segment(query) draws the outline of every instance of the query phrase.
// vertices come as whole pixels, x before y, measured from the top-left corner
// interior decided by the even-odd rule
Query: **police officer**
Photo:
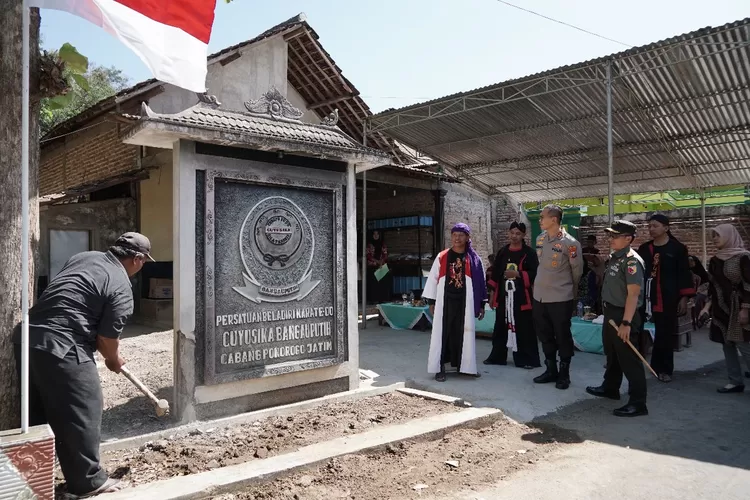
[[[556,205],[546,205],[540,215],[540,227],[544,232],[537,238],[536,246],[539,263],[533,287],[533,304],[532,311],[534,327],[540,340],[545,357],[546,371],[533,379],[534,383],[542,384],[554,382],[557,389],[565,390],[571,385],[569,372],[571,360],[574,354],[574,344],[571,329],[571,320],[575,307],[576,290],[583,271],[583,261],[580,243],[562,228],[561,223],[563,215],[562,209]],[[556,360],[558,353],[560,358],[559,372]]]
[[[607,358],[607,365],[602,385],[595,387],[587,387],[586,392],[592,395],[616,400],[620,399],[620,387],[624,373],[629,383],[630,389],[629,403],[622,407],[614,410],[614,416],[632,417],[648,414],[646,403],[647,388],[644,369],[637,355],[625,341],[629,339],[637,348],[637,341],[642,322],[639,311],[644,299],[644,267],[642,258],[631,248],[636,232],[636,226],[630,222],[622,220],[613,223],[611,228],[606,229],[610,239],[610,246],[613,252],[605,271],[602,293],[604,320],[602,335],[604,351]],[[616,329],[611,326],[610,319],[620,326]]]

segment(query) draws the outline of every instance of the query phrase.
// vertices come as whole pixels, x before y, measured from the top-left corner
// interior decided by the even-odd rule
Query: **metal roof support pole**
[[[362,319],[362,329],[367,329],[367,239],[367,186],[366,171],[362,171],[362,251],[361,274]],[[363,121],[363,146],[367,146],[367,122],[365,118]]]
[[[607,133],[607,147],[608,169],[608,187],[609,223],[612,224],[614,220],[614,177],[613,154],[613,135],[612,112],[612,60],[608,60],[606,68],[606,79]]]
[[[702,247],[702,258],[704,266],[708,266],[707,245],[707,241],[706,214],[706,208],[705,204],[706,198],[705,193],[705,189],[701,187],[700,192],[701,207]]]

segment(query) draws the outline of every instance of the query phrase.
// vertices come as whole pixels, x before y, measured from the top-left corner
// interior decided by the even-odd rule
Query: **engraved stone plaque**
[[[345,312],[343,274],[338,263],[343,261],[342,200],[340,187],[311,182],[304,186],[260,183],[218,172],[207,172],[205,228],[206,332],[205,383],[210,384],[275,375],[341,363],[346,359],[344,322]]]

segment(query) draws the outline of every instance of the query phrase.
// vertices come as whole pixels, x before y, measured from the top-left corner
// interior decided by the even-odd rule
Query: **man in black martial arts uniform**
[[[652,350],[651,365],[662,381],[667,382],[671,381],[674,368],[673,343],[678,327],[678,317],[686,314],[688,298],[695,293],[689,264],[687,247],[674,237],[669,230],[669,219],[661,214],[654,214],[649,221],[649,232],[652,239],[640,246],[637,252],[644,261],[646,281],[646,294],[644,315],[647,320],[650,315],[655,326],[655,336]]]

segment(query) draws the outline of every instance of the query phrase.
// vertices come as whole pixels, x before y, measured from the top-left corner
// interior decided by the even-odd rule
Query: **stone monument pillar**
[[[317,126],[299,122],[302,113],[273,88],[260,99],[246,103],[247,113],[223,111],[215,100],[205,98],[195,107],[174,115],[155,114],[144,105],[142,119],[129,134],[126,143],[173,149],[174,209],[175,391],[174,411],[182,421],[211,418],[260,409],[356,388],[359,382],[358,357],[355,173],[389,163],[389,157],[380,151],[360,146],[336,127],[337,112]]]

